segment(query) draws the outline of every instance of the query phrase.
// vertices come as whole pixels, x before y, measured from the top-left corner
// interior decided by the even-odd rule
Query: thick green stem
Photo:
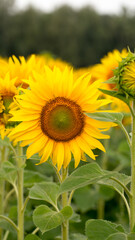
[[[23,164],[24,164],[22,156],[23,154],[22,149],[19,145],[18,147],[18,156],[17,160],[18,170],[18,178],[17,182],[18,192],[18,240],[23,240],[24,238],[24,219],[23,202],[24,202],[23,197],[23,179],[24,171]]]
[[[103,199],[99,199],[97,209],[97,215],[98,219],[104,219],[105,207],[105,201]],[[107,153],[102,153],[104,154],[102,158],[101,166],[103,170],[106,170],[107,168],[107,164],[108,158]],[[105,149],[108,149],[109,145],[109,141],[107,140],[105,140],[104,143]]]
[[[131,232],[135,232],[135,115],[132,115],[132,139],[131,156],[131,191],[132,197],[131,195],[130,202],[131,216],[130,220]],[[135,114],[135,99],[133,102],[133,111]]]
[[[0,181],[0,215],[3,215],[4,213],[4,201],[5,187],[5,182],[2,178]],[[6,148],[4,145],[1,150],[1,155],[0,168],[1,168],[3,163],[6,159]],[[0,240],[2,240],[3,236],[3,231],[0,227]]]
[[[63,222],[62,227],[62,240],[68,240],[69,238],[69,224],[68,220],[67,220]],[[66,192],[62,194],[62,206],[63,208],[68,205],[68,193]],[[68,174],[68,170],[67,168],[65,169],[62,168],[62,182],[65,180]]]

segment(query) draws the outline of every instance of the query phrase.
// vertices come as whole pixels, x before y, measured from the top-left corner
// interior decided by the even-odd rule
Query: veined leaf
[[[71,207],[69,206],[64,207],[60,212],[58,212],[54,211],[47,206],[43,205],[41,205],[36,208],[33,214],[33,219],[34,223],[42,232],[43,233],[50,230],[55,228],[63,223],[63,222],[71,217],[73,212]]]
[[[7,161],[3,163],[1,168],[0,171],[0,179],[3,179],[11,183],[12,184],[14,184],[15,181],[17,176],[17,170],[16,166],[14,166],[11,162]]]
[[[129,97],[128,99],[124,93],[119,93],[116,91],[107,90],[103,89],[98,89],[105,94],[119,99],[126,103],[128,106],[129,104]]]
[[[86,115],[92,118],[103,121],[109,121],[118,123],[123,121],[122,120],[124,116],[124,114],[119,112],[98,112],[96,113],[87,113]]]
[[[30,189],[29,196],[32,199],[43,200],[47,202],[48,202],[54,206],[58,205],[57,204],[57,199],[59,187],[56,183],[50,182],[40,182],[42,183],[37,183]]]
[[[36,183],[45,181],[48,182],[46,181],[51,181],[51,178],[48,177],[44,175],[39,172],[28,170],[24,170],[24,187],[31,187]]]
[[[24,240],[40,240],[42,239],[37,236],[32,234],[30,234],[26,236]]]
[[[105,239],[108,240],[128,240],[127,235],[123,233],[116,233],[112,234],[107,238]]]
[[[59,194],[77,189],[88,185],[91,184],[97,183],[100,180],[104,178],[108,178],[113,175],[115,175],[115,173],[107,171],[102,170],[99,166],[98,164],[94,163],[90,163],[78,168],[70,175],[66,178],[64,182],[60,185]]]
[[[108,221],[102,220],[97,220],[91,219],[86,222],[86,235],[88,238],[88,240],[107,240],[108,237],[113,234],[118,233],[120,232],[117,229],[117,227],[118,225]],[[118,237],[117,240],[119,239]]]

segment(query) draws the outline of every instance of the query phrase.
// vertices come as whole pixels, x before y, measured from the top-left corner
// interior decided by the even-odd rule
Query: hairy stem
[[[3,215],[4,213],[4,202],[5,188],[5,182],[2,178],[0,181],[0,215]],[[1,154],[0,167],[1,168],[3,163],[6,159],[6,148],[4,145],[1,150]],[[4,239],[3,238],[3,231],[0,227],[0,240]]]
[[[99,199],[97,209],[97,215],[98,219],[104,219],[105,207],[105,201],[103,199]],[[103,170],[106,170],[107,168],[107,164],[108,158],[107,153],[102,153],[104,154],[102,158],[101,166]],[[105,140],[104,143],[105,149],[108,149],[109,145],[109,141],[107,140]]]
[[[130,199],[130,203],[131,215],[130,222],[131,232],[135,232],[135,116],[133,113],[132,116],[132,139],[131,156],[131,193],[132,195]],[[133,111],[135,114],[135,99],[133,102]]]
[[[23,209],[24,205],[23,194],[23,177],[24,171],[23,164],[24,164],[22,156],[23,155],[23,151],[21,147],[18,144],[17,148],[18,154],[17,153],[18,157],[17,159],[18,171],[18,177],[17,181],[18,193],[18,240],[23,240],[24,238],[24,213]]]
[[[62,225],[62,240],[68,240],[69,238],[69,221],[67,220],[63,222]],[[65,191],[62,195],[62,206],[63,208],[68,205],[68,193],[66,192]],[[68,168],[64,169],[63,167],[62,170],[62,182],[65,180],[68,175]]]

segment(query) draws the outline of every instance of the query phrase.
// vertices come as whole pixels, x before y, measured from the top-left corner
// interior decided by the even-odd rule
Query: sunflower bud
[[[119,64],[118,68],[115,70],[114,71],[115,79],[117,83],[117,86],[120,91],[125,93],[127,95],[132,98],[135,98],[135,53],[129,52],[126,58],[123,58],[123,59]]]

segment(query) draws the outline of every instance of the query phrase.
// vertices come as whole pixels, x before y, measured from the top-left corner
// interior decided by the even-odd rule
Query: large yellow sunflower
[[[31,143],[27,150],[27,158],[30,158],[33,154],[38,153],[41,157],[40,163],[46,162],[50,155],[54,164],[57,165],[58,170],[60,170],[62,165],[66,168],[71,160],[71,154],[73,154],[75,161],[75,167],[77,167],[84,154],[85,153],[93,159],[95,159],[95,156],[92,150],[98,148],[105,152],[104,147],[98,139],[105,139],[110,137],[108,135],[104,135],[101,131],[105,131],[116,124],[109,122],[104,122],[97,120],[88,117],[85,113],[92,113],[102,106],[111,101],[105,100],[97,100],[100,93],[97,88],[100,86],[100,81],[97,81],[91,85],[89,83],[90,77],[87,73],[74,82],[73,77],[73,71],[68,68],[61,72],[56,66],[52,71],[50,68],[46,67],[44,76],[36,73],[34,75],[35,80],[29,80],[30,90],[26,89],[24,90],[24,94],[17,96],[17,101],[21,108],[17,111],[12,111],[13,117],[10,121],[22,121],[9,135],[10,139],[15,142],[22,141],[21,145],[24,146]]]

